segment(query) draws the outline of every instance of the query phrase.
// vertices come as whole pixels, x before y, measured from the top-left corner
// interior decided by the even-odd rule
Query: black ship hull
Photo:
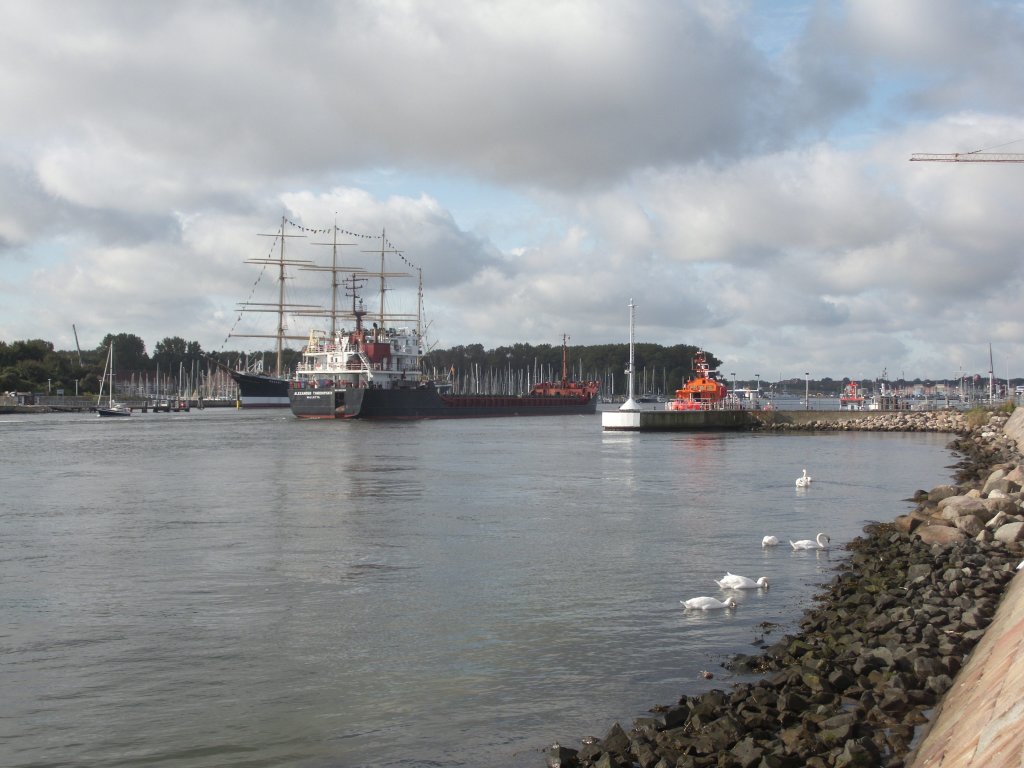
[[[290,394],[291,411],[299,418],[328,418],[390,420],[403,420],[592,414],[596,413],[597,395],[566,396],[548,395],[506,396],[500,395],[461,395],[441,394],[434,386],[429,385],[388,389],[358,388],[293,389]]]
[[[262,375],[251,374],[240,371],[230,371],[230,374],[237,384],[239,391],[239,403],[242,408],[256,408],[289,407],[289,381],[285,379]]]

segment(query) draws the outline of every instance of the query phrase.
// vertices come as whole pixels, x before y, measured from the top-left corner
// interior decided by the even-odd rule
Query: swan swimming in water
[[[720,580],[715,581],[721,588],[742,589],[756,589],[763,588],[768,589],[769,585],[767,577],[759,577],[756,581],[747,577],[726,572],[726,575]]]
[[[807,487],[811,483],[812,479],[807,473],[806,467],[805,469],[804,467],[802,476],[796,479],[795,483],[797,487]]]
[[[680,601],[687,609],[704,610],[716,609],[733,608],[737,606],[736,602],[732,598],[728,598],[724,601],[720,601],[712,597],[706,596],[702,596],[689,599],[684,601]]]
[[[818,533],[815,540],[809,540],[789,541],[794,550],[829,549],[830,537],[824,533]]]
[[[762,540],[762,547],[776,546],[779,544],[779,540],[776,536],[772,535],[766,535]]]

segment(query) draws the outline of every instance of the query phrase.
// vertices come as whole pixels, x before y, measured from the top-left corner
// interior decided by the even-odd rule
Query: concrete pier
[[[735,409],[731,410],[675,411],[658,410],[606,411],[601,412],[603,429],[622,431],[700,431],[723,430],[749,430],[759,426],[787,425],[797,427],[817,421],[826,420],[833,423],[863,420],[884,413],[880,411],[760,410]]]

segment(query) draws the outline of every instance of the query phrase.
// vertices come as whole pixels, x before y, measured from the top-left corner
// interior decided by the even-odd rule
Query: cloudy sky
[[[1024,151],[1024,9],[1019,2],[988,0],[790,0],[343,0],[103,1],[0,0],[0,340],[43,338],[64,349],[96,346],[106,333],[136,333],[152,348],[168,335],[199,341],[205,350],[268,348],[266,340],[225,337],[231,332],[273,332],[266,315],[238,315],[240,301],[273,301],[274,279],[246,260],[266,258],[285,216],[289,256],[329,263],[328,235],[301,230],[341,227],[341,243],[344,263],[371,266],[380,234],[422,273],[430,342],[440,348],[479,342],[488,348],[517,342],[594,344],[627,341],[629,299],[635,300],[638,341],[703,345],[741,377],[938,377],[988,371],[991,343],[997,376],[1024,376],[1024,315],[1018,307],[1024,274],[1024,164],[908,163],[912,152]],[[329,304],[329,282],[322,273],[303,272],[288,283],[290,301]]]

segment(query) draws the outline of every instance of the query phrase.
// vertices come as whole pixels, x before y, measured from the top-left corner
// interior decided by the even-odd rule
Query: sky
[[[703,346],[741,379],[946,378],[989,372],[989,347],[997,378],[1024,376],[1023,164],[908,162],[914,152],[1024,151],[1024,3],[989,0],[686,0],[75,0],[0,0],[0,340],[45,339],[62,349],[97,347],[107,333],[136,333],[150,350],[168,336],[197,341],[209,352],[271,348],[273,342],[234,334],[273,333],[273,315],[239,312],[240,303],[276,301],[276,277],[255,262],[275,253],[283,227],[287,257],[329,265],[335,225],[343,263],[375,269],[383,242],[389,263],[422,278],[428,344],[441,349],[468,344],[598,344],[627,342],[632,299],[636,341]],[[330,306],[330,274],[291,270],[288,301]],[[388,302],[413,301],[417,278],[391,280]],[[303,335],[310,319],[293,316],[288,332]]]

